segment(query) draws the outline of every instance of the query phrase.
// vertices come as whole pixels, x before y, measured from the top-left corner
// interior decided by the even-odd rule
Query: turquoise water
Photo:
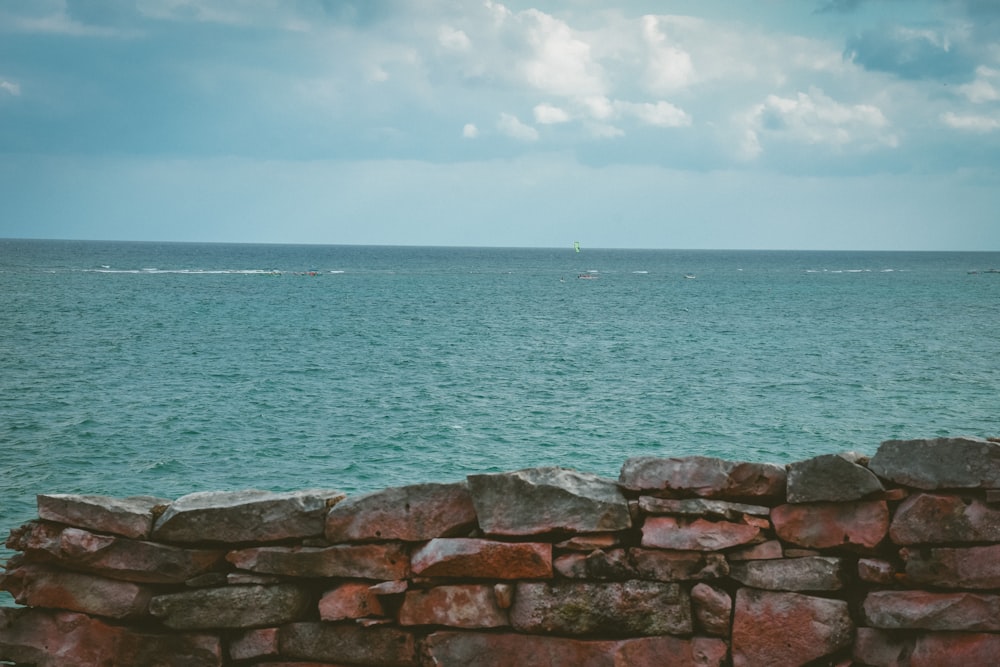
[[[36,493],[153,494],[171,498],[198,490],[256,488],[279,490],[325,487],[357,492],[422,481],[459,479],[466,474],[556,464],[614,477],[627,456],[701,454],[741,460],[788,462],[848,448],[871,454],[883,439],[965,434],[996,435],[1000,390],[1000,274],[968,272],[1000,266],[1000,253],[897,253],[668,251],[436,248],[110,243],[0,240],[0,435],[5,459],[0,481],[0,532],[33,517]]]

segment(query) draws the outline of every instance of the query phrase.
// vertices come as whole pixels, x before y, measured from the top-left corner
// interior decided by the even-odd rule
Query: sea
[[[872,455],[883,439],[1000,434],[1000,252],[853,252],[599,249],[595,248],[489,248],[107,242],[0,239],[0,534],[34,517],[37,493],[178,496],[204,490],[329,488],[355,494],[411,483],[460,480],[468,474],[558,465],[615,479],[627,457],[704,455],[732,460],[785,463],[846,450]]]

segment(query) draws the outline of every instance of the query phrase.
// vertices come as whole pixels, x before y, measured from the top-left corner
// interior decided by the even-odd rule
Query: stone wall
[[[870,460],[851,454],[826,455],[785,466],[731,462],[705,457],[628,459],[617,482],[557,467],[478,475],[459,483],[415,485],[347,498],[335,491],[198,493],[175,499],[39,495],[37,520],[12,531],[6,545],[16,551],[0,583],[24,607],[0,609],[0,661],[45,666],[257,665],[315,667],[339,665],[612,666],[994,665],[1000,648],[1000,443],[973,438],[884,442]]]

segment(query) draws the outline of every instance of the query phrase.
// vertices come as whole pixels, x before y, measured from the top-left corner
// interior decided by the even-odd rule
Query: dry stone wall
[[[269,665],[273,667],[396,666],[533,666],[574,667],[852,665],[892,666],[995,665],[1000,655],[1000,443],[975,437],[883,442],[871,460],[852,454],[826,455],[784,466],[697,457],[628,459],[616,481],[557,467],[478,475],[458,483],[412,485],[349,498],[335,491],[195,493],[178,499],[40,495],[37,520],[12,530],[6,546],[16,551],[0,581],[22,607],[0,609],[0,661],[41,667]]]

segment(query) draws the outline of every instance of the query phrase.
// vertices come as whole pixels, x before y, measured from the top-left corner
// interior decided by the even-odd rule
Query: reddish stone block
[[[700,518],[690,522],[669,516],[653,516],[646,519],[642,528],[642,546],[676,550],[717,551],[749,543],[755,540],[760,533],[760,528],[746,524],[722,521],[712,522]]]
[[[531,579],[552,577],[552,545],[544,543],[512,543],[470,538],[442,538],[432,540],[412,554],[411,569],[416,574],[428,577],[454,577],[500,579]]]
[[[325,593],[319,601],[319,612],[321,620],[328,621],[334,621],[384,615],[383,608],[377,596],[369,584],[355,582],[343,584]]]
[[[941,667],[947,665],[964,665],[970,667],[991,667],[997,664],[997,658],[1000,654],[1000,635],[987,633],[953,632],[929,632],[916,635],[892,633],[872,628],[858,628],[853,653],[856,663],[877,667]]]
[[[752,560],[762,560],[782,558],[784,555],[781,543],[777,540],[770,540],[758,544],[741,548],[727,553],[726,558],[731,562],[736,562]]]
[[[708,635],[726,637],[730,636],[733,605],[732,597],[723,590],[708,585],[704,583],[698,583],[692,588],[691,595],[694,614],[700,628]]]
[[[439,537],[463,536],[476,525],[476,516],[467,484],[463,482],[452,484],[421,484],[387,489],[364,495],[345,499],[332,508],[326,518],[325,531],[326,539],[332,542],[379,540],[423,541]]]
[[[400,543],[382,543],[355,545],[337,545],[330,547],[257,547],[233,551],[226,556],[227,560],[238,568],[255,572],[298,577],[336,577],[381,580],[397,580],[406,578],[409,573],[409,560],[405,548]]]
[[[834,653],[851,645],[854,629],[846,601],[814,597],[797,593],[764,591],[741,587],[736,596],[732,636],[732,651],[733,667],[790,667],[802,665]]]
[[[76,528],[59,526],[54,524],[32,522],[12,531],[7,543],[8,548],[24,551],[30,561],[53,562],[70,568],[116,579],[141,583],[180,583],[216,568],[223,560],[224,552],[215,550],[188,549],[108,535],[100,535]]]
[[[946,495],[922,493],[911,497],[904,501],[895,512],[890,529],[890,537],[895,544],[902,545],[955,542],[1000,542],[1000,508],[994,508],[977,499]]]
[[[819,549],[842,548],[863,552],[872,550],[885,538],[889,527],[889,511],[885,501],[862,501],[843,503],[785,504],[772,509],[771,518],[778,536],[782,540],[802,547]]]
[[[149,602],[152,597],[152,589],[148,586],[63,570],[46,566],[29,564],[12,569],[0,578],[0,589],[9,591],[18,604],[36,607],[56,608],[119,619],[140,616],[146,613]]]
[[[659,491],[689,493],[706,498],[735,499],[761,499],[777,501],[784,498],[787,474],[784,467],[772,464],[733,462],[701,456],[677,458],[636,457],[628,459],[623,465],[619,479],[620,486],[633,491]]]
[[[1000,545],[960,548],[940,548],[922,549],[904,548],[900,550],[900,555],[905,562],[905,578],[907,583],[913,585],[927,585],[943,588],[972,589],[993,589],[1000,588]]]
[[[863,604],[863,610],[867,624],[873,627],[884,629],[913,629],[967,631],[1000,631],[1000,596],[964,592],[956,593],[935,593],[923,591],[877,591],[867,594]]]
[[[40,519],[65,524],[92,531],[112,534],[135,539],[147,539],[151,532],[155,513],[165,508],[171,501],[167,499],[144,496],[117,498],[105,496],[64,494],[43,494],[37,496],[38,515]]]
[[[469,585],[438,586],[427,590],[411,590],[407,592],[402,606],[399,612],[399,624],[403,626],[422,625],[439,625],[469,629],[502,627],[509,625],[507,612],[499,607],[494,587],[490,585]]]

